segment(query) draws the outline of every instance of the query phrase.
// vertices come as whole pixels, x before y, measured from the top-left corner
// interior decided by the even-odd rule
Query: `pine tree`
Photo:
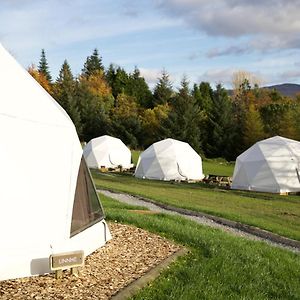
[[[129,75],[128,81],[124,91],[127,95],[134,97],[136,101],[141,107],[148,108],[152,107],[153,101],[153,96],[151,91],[150,90],[148,85],[145,80],[141,75],[139,70],[136,66],[133,72],[133,73]]]
[[[300,138],[298,130],[297,131],[298,119],[297,112],[290,107],[283,115],[280,120],[279,123],[279,135],[283,136],[287,138],[294,139],[298,139]]]
[[[245,148],[247,148],[251,146],[258,141],[264,138],[265,136],[263,123],[261,119],[260,114],[255,108],[254,104],[250,104],[248,110],[246,114],[245,124],[243,138],[244,136],[244,140]]]
[[[197,152],[201,151],[202,141],[201,135],[202,133],[201,129],[204,118],[204,116],[200,109],[195,100],[191,95],[189,89],[189,84],[186,78],[184,77],[181,83],[181,87],[178,93],[172,98],[171,105],[171,109],[167,119],[163,122],[162,127],[164,137],[171,137],[183,141],[188,142]]]
[[[124,94],[126,91],[127,87],[129,83],[129,76],[126,71],[122,68],[121,67],[110,64],[110,65],[105,75],[105,77],[112,90],[112,95],[116,100],[119,94]]]
[[[41,51],[41,55],[38,67],[38,71],[45,76],[45,77],[51,84],[52,78],[49,70],[48,63],[46,57],[45,51],[43,48]]]
[[[200,108],[208,113],[211,109],[213,104],[212,105],[213,99],[213,90],[208,82],[201,82],[199,86],[199,95],[197,95],[196,100]]]
[[[82,75],[88,77],[95,74],[99,72],[103,73],[104,71],[104,67],[102,63],[102,59],[98,52],[99,51],[95,48],[92,55],[87,57],[85,64],[84,62],[84,67],[82,70]]]
[[[154,97],[154,106],[157,105],[159,105],[169,103],[173,94],[172,84],[171,83],[169,79],[169,74],[164,70],[163,69],[161,77],[158,80],[158,82],[155,87],[154,90],[153,99]]]
[[[234,150],[236,146],[235,141],[236,134],[235,133],[235,125],[233,117],[233,107],[226,90],[219,84],[218,84],[215,91],[213,92],[212,105],[211,109],[208,115],[207,125],[206,130],[207,135],[206,138],[206,155],[210,157],[223,157],[229,160],[235,159],[236,154]]]
[[[81,135],[82,128],[81,119],[78,106],[76,100],[75,93],[76,95],[76,83],[72,74],[71,69],[66,59],[60,69],[59,76],[55,82],[54,89],[54,97],[59,103],[66,111],[72,120],[77,130],[78,135]]]
[[[105,108],[104,104],[98,96],[91,92],[88,85],[86,81],[79,81],[77,84],[76,93],[75,97],[78,104],[78,108],[80,113],[82,125],[83,125],[82,129],[81,140],[88,141],[96,137],[107,134],[111,134],[111,121],[108,113]]]

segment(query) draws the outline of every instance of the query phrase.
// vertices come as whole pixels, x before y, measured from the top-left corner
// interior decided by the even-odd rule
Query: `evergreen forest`
[[[262,139],[277,135],[300,140],[300,125],[298,121],[300,117],[300,95],[294,98],[284,97],[275,90],[261,89],[258,84],[253,84],[245,76],[235,83],[235,88],[229,93],[220,82],[214,89],[209,82],[190,83],[187,78],[183,76],[179,89],[173,86],[167,71],[163,70],[156,83],[155,87],[151,90],[137,67],[130,73],[120,66],[110,64],[106,69],[102,62],[102,58],[97,49],[85,60],[81,73],[75,77],[67,60],[63,62],[57,79],[52,78],[44,49],[43,48],[38,66],[31,65],[27,70],[43,87],[67,112],[75,124],[80,140],[87,142],[92,138],[107,134],[120,138],[129,148],[143,150],[154,142],[167,138],[172,138],[187,142],[199,153],[208,158],[221,157],[229,161],[235,160],[237,156],[254,143]]]

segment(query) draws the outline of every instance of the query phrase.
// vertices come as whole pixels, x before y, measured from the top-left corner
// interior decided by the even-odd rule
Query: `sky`
[[[32,64],[38,65],[41,49],[45,49],[51,75],[56,78],[63,61],[67,59],[75,76],[80,73],[87,56],[91,55],[94,48],[98,49],[105,67],[112,63],[122,67],[129,72],[138,67],[150,86],[154,86],[163,69],[168,72],[174,87],[179,87],[181,79],[186,76],[191,84],[207,81],[213,85],[221,83],[230,89],[233,73],[241,70],[250,72],[260,79],[262,85],[285,83],[300,83],[300,0],[143,0],[0,0],[0,43],[26,68]]]

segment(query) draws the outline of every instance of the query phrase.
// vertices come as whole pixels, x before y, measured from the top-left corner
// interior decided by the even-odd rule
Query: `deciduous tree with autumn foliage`
[[[44,48],[41,55],[38,67],[30,66],[28,71],[41,85],[66,111],[73,120],[81,140],[86,141],[98,136],[106,134],[115,136],[121,139],[128,145],[133,148],[143,149],[156,141],[169,137],[188,142],[200,153],[208,157],[223,157],[229,160],[233,160],[242,152],[258,140],[276,135],[280,135],[295,139],[300,139],[300,126],[298,120],[300,116],[300,100],[284,97],[274,90],[263,89],[259,87],[260,80],[251,73],[244,71],[237,72],[233,77],[233,91],[230,96],[226,89],[219,83],[214,90],[208,82],[193,83],[191,90],[188,80],[184,77],[179,88],[174,88],[166,70],[163,71],[152,91],[136,66],[132,72],[128,72],[122,67],[112,64],[106,69],[102,62],[102,58],[97,48],[87,57],[80,74],[74,77],[66,59],[63,63],[57,78],[53,83]]]

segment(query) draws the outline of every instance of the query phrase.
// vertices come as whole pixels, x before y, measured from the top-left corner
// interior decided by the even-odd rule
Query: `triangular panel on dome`
[[[263,163],[259,162],[255,164],[257,165],[256,166],[252,166],[253,168],[257,167],[257,170],[254,176],[250,176],[252,175],[251,173],[248,175],[251,188],[251,190],[261,191],[265,191],[275,193],[279,192],[279,186],[275,176],[272,169],[268,163],[266,162]],[[246,169],[249,170],[249,167],[245,166]]]
[[[165,176],[165,174],[161,167],[161,166],[160,162],[153,158],[149,158],[145,157],[147,158],[142,159],[141,164],[145,173],[143,174],[143,178],[154,179],[159,178],[160,180],[164,180]]]

